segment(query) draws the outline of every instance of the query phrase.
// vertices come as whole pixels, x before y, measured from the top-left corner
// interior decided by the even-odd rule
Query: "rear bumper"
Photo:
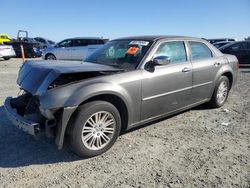
[[[27,133],[31,135],[36,136],[40,130],[40,124],[26,119],[18,114],[14,108],[12,108],[11,103],[11,97],[7,97],[4,104],[5,111],[8,118],[15,126]]]

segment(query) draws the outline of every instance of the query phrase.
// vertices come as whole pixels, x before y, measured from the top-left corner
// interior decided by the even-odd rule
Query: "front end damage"
[[[16,98],[8,97],[5,101],[4,108],[5,106],[5,111],[10,121],[17,127],[27,133],[36,137],[47,136],[45,137],[52,138],[56,137],[55,141],[58,146],[58,149],[61,149],[63,146],[63,142],[66,129],[69,120],[73,112],[75,111],[76,107],[69,107],[57,109],[50,110],[46,109],[46,110],[40,108],[39,97],[33,96],[29,93],[24,93],[26,94],[21,95]]]
[[[88,84],[85,81],[93,79],[98,77],[113,74],[122,71],[113,67],[89,63],[77,62],[57,61],[48,63],[43,61],[27,61],[20,69],[17,82],[21,89],[25,91],[25,93],[15,98],[9,97],[5,100],[5,110],[8,117],[13,124],[27,133],[37,137],[44,135],[48,137],[54,137],[59,149],[62,149],[65,132],[70,118],[77,107],[78,104],[65,104],[68,99],[74,94],[74,92],[84,87],[83,83]]]

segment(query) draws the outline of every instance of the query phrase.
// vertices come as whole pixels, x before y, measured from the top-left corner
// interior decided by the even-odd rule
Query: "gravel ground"
[[[147,126],[141,127],[120,136],[117,142],[106,154],[90,159],[81,159],[75,155],[66,147],[62,151],[58,151],[56,146],[52,140],[44,139],[37,140],[17,129],[8,121],[4,113],[2,104],[6,96],[17,94],[18,88],[15,83],[21,59],[13,59],[8,61],[0,61],[0,161],[0,187],[95,187],[120,187],[124,188],[135,187],[244,187],[250,187],[250,69],[241,69],[237,86],[232,91],[225,106],[219,109],[209,109],[204,105]]]

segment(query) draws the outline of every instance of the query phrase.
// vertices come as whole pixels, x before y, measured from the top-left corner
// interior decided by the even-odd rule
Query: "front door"
[[[70,60],[72,57],[73,41],[72,39],[67,39],[63,41],[59,43],[59,44],[55,53],[56,53],[56,55],[57,59],[68,60]]]
[[[192,64],[188,60],[184,41],[172,41],[170,42],[163,42],[159,45],[154,54],[152,58],[159,56],[166,56],[170,57],[170,63],[167,65],[159,66],[155,66],[153,71],[149,71],[145,69],[143,72],[142,89],[142,97],[141,120],[142,120],[161,115],[169,112],[174,111],[190,104],[190,95],[192,87]]]

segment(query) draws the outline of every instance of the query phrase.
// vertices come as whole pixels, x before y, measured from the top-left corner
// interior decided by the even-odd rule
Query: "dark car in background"
[[[8,44],[12,46],[15,51],[16,55],[16,57],[22,57],[21,48],[21,44],[22,44],[24,49],[24,53],[25,57],[30,58],[41,57],[42,55],[42,50],[40,44],[35,42],[23,41],[12,41]]]
[[[31,58],[40,57],[42,56],[42,48],[40,44],[40,43],[35,41],[34,38],[29,37],[28,32],[29,31],[19,30],[16,39],[13,39],[7,44],[12,45],[12,46],[15,51],[16,55],[16,57],[22,57],[21,45],[23,46],[24,52],[25,57]],[[24,33],[24,37],[23,35]]]
[[[47,49],[46,48],[55,46],[57,44],[53,41],[49,40],[45,38],[39,37],[35,37],[34,39],[35,41],[40,43],[43,49]]]
[[[218,49],[223,46],[234,42],[230,41],[221,41],[223,42],[217,42],[212,44]]]
[[[208,41],[212,44],[219,42],[230,41],[231,42],[235,42],[236,40],[237,39],[229,38],[217,38],[215,39],[205,39]]]
[[[240,64],[240,66],[248,65],[249,67],[250,63],[250,41],[239,41],[241,42],[237,42],[231,43],[227,45],[223,46],[220,48],[219,49],[222,53],[235,55],[238,59]]]

